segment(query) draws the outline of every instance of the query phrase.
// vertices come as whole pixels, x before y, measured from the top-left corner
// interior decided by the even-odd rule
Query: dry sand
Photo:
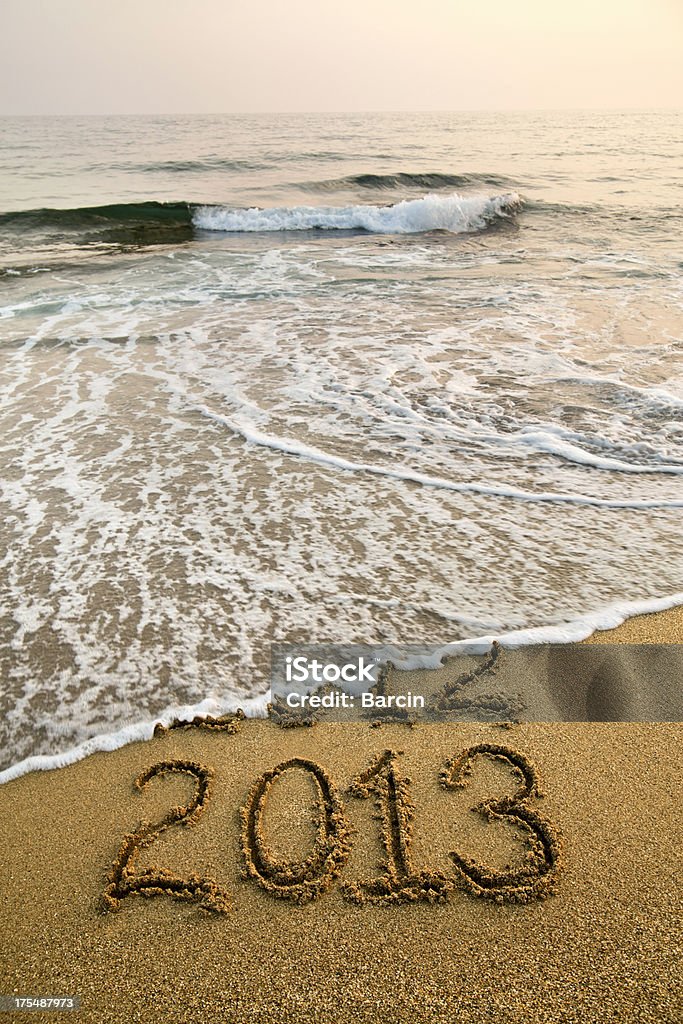
[[[683,604],[666,611],[636,616],[628,619],[619,626],[610,630],[596,632],[584,643],[630,643],[634,644],[649,643],[669,644],[674,643],[683,643]]]
[[[269,722],[246,721],[233,733],[183,728],[52,772],[31,774],[0,787],[0,993],[81,997],[82,1009],[74,1017],[85,1022],[191,1022],[427,1024],[591,1024],[599,1022],[678,1024],[683,1019],[681,850],[682,842],[683,727],[679,724],[526,723],[507,728],[481,724],[384,725],[330,724],[284,730]],[[239,815],[258,776],[293,757],[320,764],[336,790],[327,801],[332,824],[338,797],[350,830],[344,864],[344,838],[321,849],[320,862],[340,869],[328,886],[297,880],[297,868],[268,868],[268,858],[302,860],[314,850],[317,817],[310,774],[295,765],[271,782],[260,823]],[[193,828],[174,824],[128,862],[132,874],[121,878],[117,911],[100,910],[112,864],[141,820],[161,821],[173,806],[185,805],[207,780],[202,770],[212,768],[211,788]],[[394,884],[408,894],[372,901],[383,885],[358,884],[385,877],[380,827],[373,801],[348,792],[355,778],[386,750],[403,751],[394,761],[397,778],[384,777],[390,858],[417,877]],[[489,820],[470,809],[475,803],[514,794],[524,781],[513,765],[519,753],[535,766],[543,796],[498,807],[511,813]],[[215,882],[189,882],[200,897],[183,901],[165,891],[147,898],[123,891],[153,865],[168,872],[162,886],[195,875]],[[483,744],[501,753],[475,756],[466,788],[445,788],[438,779],[448,762],[470,747]],[[154,763],[192,761],[198,774],[166,773],[137,790],[133,781]],[[539,860],[526,860],[530,875],[512,880],[504,874],[521,866],[533,831]],[[451,850],[488,869],[458,874]],[[33,1012],[8,1015],[15,1021],[53,1020],[55,1015]],[[410,900],[430,886],[444,901]],[[504,897],[499,903],[478,891],[489,884]],[[288,884],[305,902],[280,898]],[[265,879],[240,877],[245,864]],[[271,849],[254,850],[255,831]],[[411,818],[401,794],[414,804]],[[398,788],[398,803],[386,799]]]

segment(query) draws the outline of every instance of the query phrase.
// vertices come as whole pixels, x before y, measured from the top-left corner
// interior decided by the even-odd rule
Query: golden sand
[[[286,731],[269,722],[246,721],[236,734],[181,729],[57,771],[28,775],[3,786],[0,942],[2,991],[27,995],[81,995],[81,1021],[392,1022],[560,1022],[637,1021],[668,1024],[681,1021],[680,793],[683,782],[680,725],[576,724],[381,726],[328,724]],[[363,774],[387,751],[396,751],[393,776],[409,799],[389,801],[379,788],[362,799]],[[336,804],[321,817],[313,802],[317,787],[306,761],[320,767],[342,808],[344,833],[335,833]],[[146,837],[128,861],[129,872],[109,911],[102,909],[126,845],[134,835]],[[464,786],[442,784],[459,757],[481,745],[510,753],[499,757],[474,752]],[[289,760],[263,804],[254,793],[266,774]],[[517,799],[527,783],[508,755],[519,755],[536,773],[527,798]],[[491,818],[470,808],[491,799],[499,801]],[[248,825],[249,809],[258,811],[259,848]],[[203,769],[208,772],[200,816],[195,814]],[[522,883],[528,898],[519,901],[505,891]],[[141,821],[167,823],[156,836]],[[545,827],[557,845],[548,859]],[[47,1014],[19,1014],[13,1019],[40,1020]]]
[[[594,632],[584,643],[629,643],[633,644],[648,643],[664,644],[669,643],[683,643],[683,604],[671,609],[661,612],[635,616],[627,620],[614,629]]]
[[[282,729],[272,722],[234,719],[228,729],[178,728],[59,770],[25,776],[0,787],[0,994],[80,996],[82,1009],[72,1018],[89,1022],[284,1024],[609,1024],[679,1024],[683,1018],[681,850],[682,846],[683,728],[680,724],[610,723],[382,725],[321,723],[311,728]],[[680,637],[680,611],[633,621],[620,628],[622,638]],[[18,1012],[7,1020],[55,1020],[55,1014]]]

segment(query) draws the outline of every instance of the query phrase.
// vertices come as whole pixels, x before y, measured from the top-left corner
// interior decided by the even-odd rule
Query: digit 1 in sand
[[[381,839],[386,855],[384,875],[366,882],[349,882],[342,889],[348,899],[360,903],[370,902],[377,903],[426,901],[433,902],[446,899],[453,887],[452,882],[438,872],[414,872],[410,851],[413,811],[413,804],[409,793],[410,779],[398,775],[395,764],[400,752],[387,750],[372,761],[369,767],[355,778],[349,788],[349,794],[360,799],[366,799],[372,794],[376,795],[379,812],[377,817],[381,824]]]

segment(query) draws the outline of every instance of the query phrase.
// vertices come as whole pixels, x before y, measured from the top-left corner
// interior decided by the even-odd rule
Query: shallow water
[[[2,593],[0,609],[1,740],[6,764],[35,753],[56,754],[93,735],[130,726],[175,705],[211,700],[219,708],[265,692],[270,641],[449,641],[588,618],[619,602],[647,602],[681,590],[683,343],[681,114],[379,115],[284,117],[2,119],[0,159],[0,472],[2,476]]]

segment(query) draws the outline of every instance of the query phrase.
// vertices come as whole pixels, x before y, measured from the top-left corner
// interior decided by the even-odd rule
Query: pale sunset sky
[[[0,0],[0,114],[121,114],[309,111],[545,109],[552,108],[681,108],[683,100],[683,0],[357,0],[239,0]]]

